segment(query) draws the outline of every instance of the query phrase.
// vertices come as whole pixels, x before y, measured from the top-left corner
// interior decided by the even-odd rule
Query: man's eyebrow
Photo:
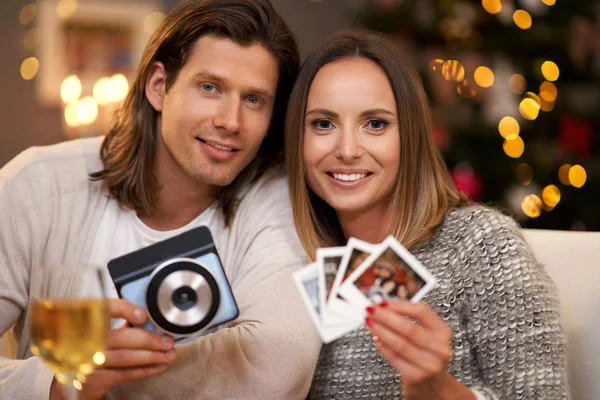
[[[200,80],[207,80],[217,82],[223,84],[227,84],[227,79],[214,73],[206,71],[202,71],[195,74],[193,79],[197,81]],[[253,87],[246,88],[246,92],[250,94],[268,98],[269,99],[273,99],[276,95],[271,91],[267,89]]]

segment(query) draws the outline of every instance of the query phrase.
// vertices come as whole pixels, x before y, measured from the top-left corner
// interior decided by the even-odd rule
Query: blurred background
[[[400,46],[419,69],[432,102],[434,141],[444,155],[456,185],[473,199],[503,209],[531,228],[600,231],[600,0],[272,0],[296,35],[303,58],[333,32],[347,27],[361,27],[380,31]],[[113,113],[126,94],[147,38],[177,1],[127,0],[9,0],[0,2],[0,46],[3,56],[0,65],[0,167],[26,148],[107,133]]]

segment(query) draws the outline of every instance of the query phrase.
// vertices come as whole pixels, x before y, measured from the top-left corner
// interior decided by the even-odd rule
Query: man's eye
[[[380,130],[384,129],[387,124],[387,122],[382,120],[370,120],[367,125],[368,128],[371,129],[376,130]]]
[[[202,89],[206,92],[211,92],[215,90],[215,89],[214,85],[210,84],[202,84]]]
[[[261,100],[257,97],[253,96],[249,96],[247,100],[250,104],[260,104],[261,102]]]

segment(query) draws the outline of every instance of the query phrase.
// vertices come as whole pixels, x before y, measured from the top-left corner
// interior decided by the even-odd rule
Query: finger
[[[378,338],[377,342],[393,351],[395,356],[409,362],[414,365],[432,375],[438,374],[445,369],[451,356],[451,352],[449,352],[442,357],[437,354],[425,350],[415,345],[404,337],[396,334],[395,332],[380,324],[374,323],[369,329],[374,337]]]
[[[390,309],[400,314],[413,318],[423,326],[435,331],[447,333],[446,328],[448,328],[447,324],[426,304],[421,302],[414,303],[406,301],[391,301],[387,303],[386,308]]]
[[[161,372],[167,369],[168,364],[163,364],[159,365],[154,365],[137,368],[113,369],[98,369],[87,379],[83,390],[87,392],[89,390],[93,391],[93,387],[97,385],[108,387],[112,387],[121,383],[132,380],[151,376]]]
[[[108,350],[106,353],[106,360],[102,367],[105,368],[135,368],[153,365],[159,365],[169,363],[175,359],[176,355],[176,351],[173,349],[165,352],[161,351],[139,350],[121,349],[116,350]]]
[[[441,357],[445,357],[450,350],[450,338],[446,338],[445,331],[441,333],[432,330],[418,325],[407,318],[391,309],[385,308],[379,308],[370,314],[370,318],[376,323],[384,326],[398,335],[411,342],[415,345],[427,351],[437,354]]]
[[[376,341],[375,344],[379,352],[398,372],[402,376],[403,385],[406,387],[415,382],[419,382],[424,379],[425,372],[417,366],[397,356],[394,351],[381,343],[381,341]]]
[[[152,332],[139,328],[122,327],[118,329],[110,331],[107,340],[107,349],[141,349],[159,351],[164,351],[172,349],[174,345],[174,341],[171,337]]]
[[[125,319],[125,320],[133,325],[137,325],[145,323],[147,317],[144,309],[137,306],[125,300],[121,299],[107,299],[109,314],[111,318]]]

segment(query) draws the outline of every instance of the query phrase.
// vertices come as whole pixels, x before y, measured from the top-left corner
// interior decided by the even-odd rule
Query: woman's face
[[[363,212],[386,207],[395,188],[400,162],[400,142],[395,97],[385,73],[372,61],[360,58],[354,58],[334,62],[326,65],[317,73],[309,90],[305,117],[304,148],[304,158],[308,183],[312,190],[338,212]]]

